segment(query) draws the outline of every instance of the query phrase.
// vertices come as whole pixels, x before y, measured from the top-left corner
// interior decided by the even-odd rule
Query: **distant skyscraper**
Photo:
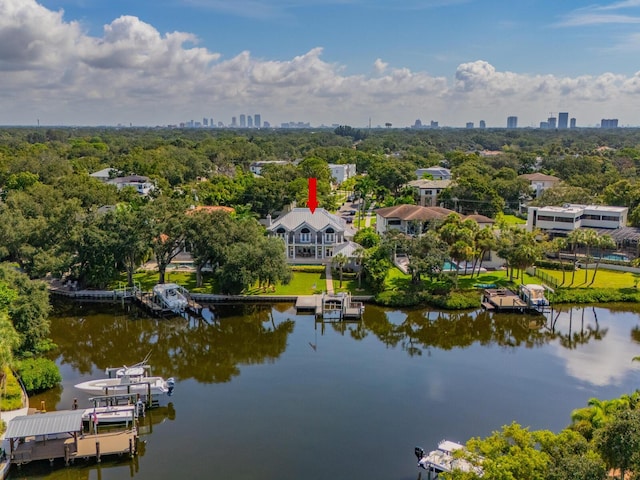
[[[469,129],[473,129],[474,127],[474,123],[472,122],[467,122],[466,124],[466,128]]]
[[[568,122],[569,116],[568,112],[561,112],[559,113],[558,114],[558,128],[561,129],[567,129],[568,127]]]
[[[479,128],[481,129],[485,129],[486,127],[486,122],[484,120],[480,120],[479,123]]]
[[[208,126],[208,118],[203,118],[202,125],[206,127]]]
[[[518,118],[517,116],[511,116],[507,117],[507,128],[509,129],[513,129],[517,128]]]
[[[549,117],[547,120],[549,130],[550,129],[555,129],[556,127],[556,121],[557,121],[556,117]]]
[[[439,126],[439,125],[438,121],[435,121],[431,120],[430,123],[430,127],[433,128],[438,128]]]
[[[544,121],[542,122],[540,122],[539,127],[541,129],[548,129],[549,127],[549,126],[548,122]]]
[[[240,124],[240,128],[245,128],[246,126],[246,118],[245,114],[240,114],[239,118]]]
[[[253,128],[253,117],[249,115],[247,118],[247,127],[249,128]]]
[[[261,115],[259,114],[255,114],[254,117],[254,125],[256,128],[260,128],[261,126]]]
[[[602,119],[600,124],[601,128],[606,129],[617,128],[618,126],[618,119]]]
[[[572,129],[576,128],[576,118],[571,118],[570,121],[570,128]]]
[[[233,127],[237,127],[237,120],[235,116],[233,116],[231,121],[231,125],[229,126]]]
[[[413,128],[422,128],[422,123],[420,119],[416,119],[414,123]]]

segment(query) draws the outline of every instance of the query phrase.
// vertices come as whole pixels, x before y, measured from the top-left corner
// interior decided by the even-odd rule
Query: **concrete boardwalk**
[[[334,294],[334,290],[332,274],[332,267],[330,262],[326,266],[326,289],[327,293],[331,295]]]

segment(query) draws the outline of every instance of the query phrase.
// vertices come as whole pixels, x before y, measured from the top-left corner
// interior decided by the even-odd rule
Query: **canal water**
[[[368,305],[361,323],[318,323],[312,316],[296,315],[292,304],[216,306],[201,319],[149,319],[131,306],[60,303],[52,319],[52,336],[58,347],[55,358],[63,375],[62,388],[31,399],[32,407],[44,402],[48,410],[70,408],[74,398],[87,407],[87,396],[74,389],[74,384],[93,378],[101,378],[105,367],[136,363],[150,353],[154,374],[177,379],[176,389],[167,406],[148,413],[143,429],[141,454],[133,460],[78,461],[74,466],[40,464],[14,469],[11,478],[82,479],[183,479],[200,478],[234,480],[418,479],[413,449],[417,445],[429,451],[443,438],[463,442],[473,436],[484,436],[512,421],[537,429],[560,430],[569,423],[572,409],[584,406],[590,397],[612,398],[640,387],[640,363],[631,360],[640,353],[640,310],[631,306],[575,307],[543,316],[496,314],[481,312],[452,313],[424,310],[391,310]]]

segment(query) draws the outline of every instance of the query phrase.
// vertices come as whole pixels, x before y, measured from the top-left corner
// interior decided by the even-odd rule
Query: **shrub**
[[[3,382],[5,382],[2,391],[2,395],[0,399],[0,410],[13,410],[21,408],[23,404],[22,399],[22,390],[17,380],[9,368],[4,369],[4,377]]]
[[[6,430],[6,423],[2,420],[0,420],[0,435],[4,434],[4,433]]]
[[[52,388],[61,382],[62,378],[56,364],[51,360],[44,358],[31,358],[19,362],[17,372],[21,379],[28,393],[35,393]]]
[[[442,294],[424,291],[420,292],[406,291],[386,291],[378,294],[374,297],[374,301],[378,304],[393,307],[408,307],[420,305],[426,305],[449,310],[459,310],[474,309],[480,307],[480,296],[477,290],[458,291],[453,291]]]
[[[554,293],[549,295],[549,298],[552,303],[588,303],[636,302],[640,302],[640,292],[635,289],[594,288],[563,288],[556,289]]]

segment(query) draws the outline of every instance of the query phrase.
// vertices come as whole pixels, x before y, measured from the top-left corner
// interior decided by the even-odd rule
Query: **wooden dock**
[[[493,288],[489,289],[485,289],[482,298],[482,305],[486,310],[505,311],[523,311],[528,308],[528,304],[521,299],[516,293],[506,288]]]

